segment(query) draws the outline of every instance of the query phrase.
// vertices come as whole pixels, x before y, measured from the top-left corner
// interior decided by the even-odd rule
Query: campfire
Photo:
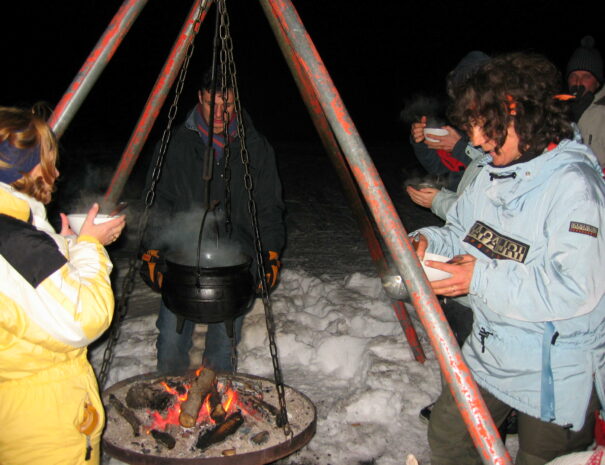
[[[277,391],[272,381],[250,375],[234,374],[217,374],[205,367],[186,376],[160,376],[149,374],[127,379],[111,387],[102,394],[107,408],[107,425],[103,440],[106,453],[128,463],[154,464],[211,462],[246,464],[260,464],[274,461],[293,452],[306,444],[315,433],[316,409],[308,398],[286,385],[285,394],[289,424],[293,434],[292,440],[284,434]]]

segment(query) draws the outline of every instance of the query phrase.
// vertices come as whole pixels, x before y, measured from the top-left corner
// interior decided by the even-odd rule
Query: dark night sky
[[[398,115],[405,98],[415,93],[442,91],[445,75],[468,50],[480,49],[490,54],[515,50],[534,50],[545,54],[562,68],[583,34],[591,33],[605,52],[605,28],[597,26],[596,2],[511,1],[503,2],[426,0],[422,2],[334,0],[294,0],[299,13],[366,144],[405,140]],[[4,2],[2,12],[3,83],[0,105],[28,104],[41,100],[56,104],[122,3],[116,0],[60,0],[54,1]],[[188,0],[150,0],[75,118],[62,140],[63,144],[88,142],[123,148],[135,123],[192,2]],[[309,118],[258,2],[251,0],[230,0],[228,4],[241,94],[257,125],[273,140],[295,140],[316,141]],[[212,21],[206,20],[201,30],[181,106],[182,116],[192,104],[199,75],[209,62]],[[165,125],[166,115],[161,113],[152,137]]]

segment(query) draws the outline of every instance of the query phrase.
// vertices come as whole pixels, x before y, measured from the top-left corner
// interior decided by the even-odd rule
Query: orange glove
[[[276,285],[278,281],[279,272],[281,265],[278,252],[273,251],[269,251],[265,254],[264,261],[265,276],[266,280],[268,289],[269,290],[273,289]],[[262,283],[259,283],[259,292],[262,288]]]
[[[144,282],[153,290],[157,292],[161,291],[163,280],[163,273],[162,268],[163,262],[157,249],[151,249],[140,255],[143,262],[140,269],[140,275]]]

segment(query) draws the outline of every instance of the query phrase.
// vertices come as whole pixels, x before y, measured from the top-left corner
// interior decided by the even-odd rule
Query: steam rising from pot
[[[199,266],[206,268],[234,266],[244,263],[247,259],[240,245],[227,235],[225,223],[225,214],[219,210],[209,211],[204,220],[205,209],[195,209],[187,212],[180,212],[170,217],[163,228],[156,233],[153,242],[161,249],[166,251],[166,259],[179,264],[190,266],[197,266],[198,245],[200,238],[200,231],[203,223],[203,228],[201,237]]]

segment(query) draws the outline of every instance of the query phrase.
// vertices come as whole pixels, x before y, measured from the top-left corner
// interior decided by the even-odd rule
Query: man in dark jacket
[[[253,259],[250,272],[256,277],[255,235],[252,224],[248,184],[245,180],[246,168],[242,161],[241,152],[242,145],[238,133],[238,119],[242,119],[252,185],[252,190],[266,270],[267,284],[270,289],[276,284],[279,267],[279,256],[285,243],[284,204],[282,198],[282,190],[273,149],[266,139],[255,129],[249,116],[245,111],[237,115],[233,88],[226,88],[226,96],[221,89],[222,76],[218,75],[213,110],[212,97],[211,73],[207,71],[198,94],[198,102],[182,125],[174,133],[167,149],[159,180],[155,188],[155,201],[151,211],[150,224],[147,230],[146,246],[150,249],[142,258],[148,259],[148,277],[155,289],[161,288],[161,262],[167,253],[178,251],[188,227],[177,223],[174,218],[195,218],[195,241],[188,237],[185,247],[197,256],[197,234],[202,223],[199,211],[212,211],[207,216],[217,223],[216,228],[205,223],[202,234],[214,234],[220,230],[220,240],[227,239],[238,246],[239,250]],[[157,368],[160,373],[178,373],[189,369],[189,355],[195,323],[187,319],[177,332],[177,316],[162,302],[156,326],[160,329],[157,341]],[[233,342],[224,323],[208,324],[203,361],[204,365],[217,371],[231,371],[233,367]],[[239,339],[244,316],[234,321],[235,345]],[[160,150],[156,150],[149,175],[153,172]],[[209,136],[213,133],[213,151],[207,152]],[[212,128],[207,123],[214,113]],[[205,157],[209,157],[209,162],[204,169]],[[209,180],[204,182],[204,172]],[[226,225],[230,219],[230,229]]]

